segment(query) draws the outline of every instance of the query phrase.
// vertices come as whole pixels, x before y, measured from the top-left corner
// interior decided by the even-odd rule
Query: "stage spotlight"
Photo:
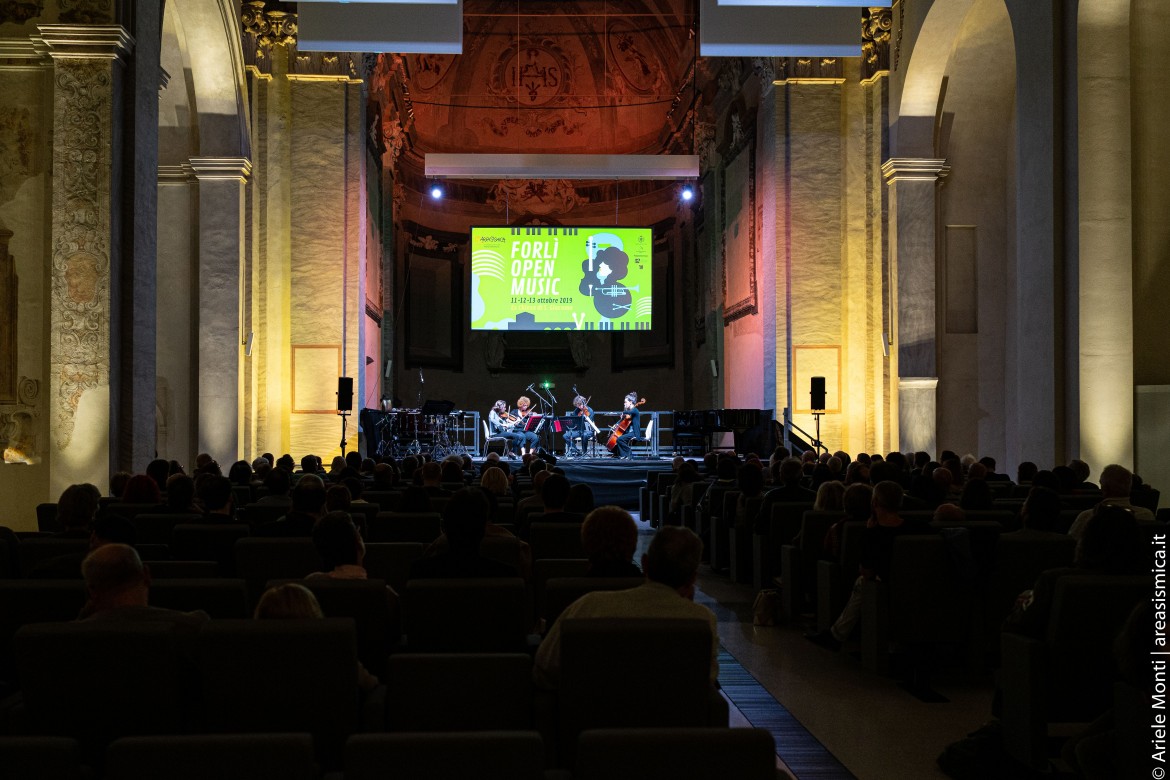
[[[694,196],[693,188],[689,186],[686,186],[681,189],[680,196],[684,202],[688,202],[692,200]]]
[[[442,187],[436,183],[431,185],[430,192],[431,197],[437,200],[442,198],[444,193]]]

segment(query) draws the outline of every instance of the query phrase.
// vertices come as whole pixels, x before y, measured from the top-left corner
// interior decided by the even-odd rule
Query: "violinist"
[[[515,434],[522,439],[521,448],[521,454],[534,453],[536,450],[538,442],[538,436],[535,432],[523,430],[524,422],[531,412],[531,400],[526,396],[522,396],[517,399],[516,404],[517,411],[516,414],[519,419],[518,431]]]
[[[615,429],[624,427],[617,439],[614,448],[616,456],[622,459],[632,459],[632,442],[641,433],[640,422],[640,412],[638,408],[638,397],[636,392],[631,392],[625,396],[623,404],[624,409],[622,417]]]
[[[576,448],[576,441],[585,442],[593,429],[589,426],[594,412],[588,405],[588,399],[578,394],[573,400],[574,411],[570,413],[570,416],[584,417],[586,419],[581,430],[567,430],[563,436],[565,443],[565,452],[567,457],[576,457],[585,455],[583,449]]]
[[[505,439],[508,444],[508,457],[515,458],[514,451],[522,446],[525,440],[523,434],[516,432],[513,428],[521,421],[519,417],[508,412],[508,406],[503,399],[496,401],[488,415],[489,429],[491,435]]]

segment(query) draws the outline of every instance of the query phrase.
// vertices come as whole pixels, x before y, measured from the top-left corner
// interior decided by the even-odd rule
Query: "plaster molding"
[[[898,377],[898,383],[899,389],[914,390],[914,389],[923,390],[932,390],[936,389],[939,381],[938,377]]]
[[[38,40],[48,47],[48,54],[54,58],[93,58],[108,59],[128,57],[133,50],[135,41],[128,31],[120,25],[72,25],[54,24],[52,25],[38,25],[39,35]]]
[[[185,163],[176,165],[158,165],[158,178],[160,183],[187,183],[196,180],[195,172],[190,164]]]
[[[945,178],[950,172],[950,168],[945,159],[911,158],[891,158],[882,164],[882,172],[887,184],[902,180],[939,181]]]
[[[201,181],[206,180],[214,180],[233,179],[245,182],[251,174],[252,166],[249,159],[240,157],[191,157],[190,166],[195,178]]]

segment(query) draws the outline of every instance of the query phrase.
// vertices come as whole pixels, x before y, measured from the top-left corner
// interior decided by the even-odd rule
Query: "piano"
[[[713,449],[713,438],[716,433],[729,432],[733,434],[735,451],[740,454],[755,452],[763,458],[769,456],[776,446],[773,425],[773,410],[743,409],[707,409],[703,410],[677,410],[673,412],[673,452],[678,455],[691,454],[702,454]]]

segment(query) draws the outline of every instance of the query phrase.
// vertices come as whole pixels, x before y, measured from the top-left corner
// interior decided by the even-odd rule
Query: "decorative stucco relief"
[[[109,189],[111,102],[111,62],[107,60],[57,59],[56,74],[54,164],[53,217],[51,370],[56,392],[53,400],[57,446],[64,450],[71,441],[76,410],[84,391],[109,383],[109,355],[110,281],[108,196]]]
[[[22,24],[34,18],[41,16],[44,8],[44,0],[0,0],[0,24],[9,23]]]
[[[574,185],[569,180],[502,180],[492,187],[488,204],[494,207],[497,212],[514,211],[519,214],[531,214],[546,215],[554,213],[565,214],[578,206],[587,204],[590,199],[578,193]]]

